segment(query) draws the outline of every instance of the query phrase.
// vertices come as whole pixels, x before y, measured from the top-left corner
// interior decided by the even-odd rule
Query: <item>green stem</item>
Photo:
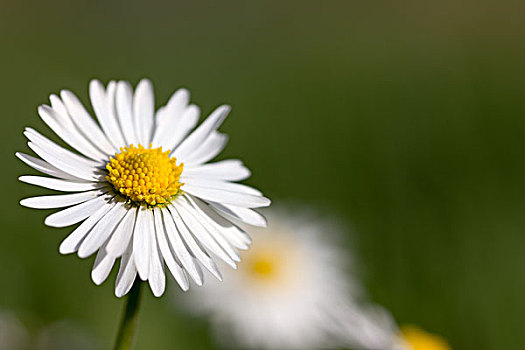
[[[142,283],[137,277],[127,297],[126,303],[118,333],[115,345],[114,350],[131,350],[134,345],[135,334],[138,317],[138,312],[140,304],[140,298]]]

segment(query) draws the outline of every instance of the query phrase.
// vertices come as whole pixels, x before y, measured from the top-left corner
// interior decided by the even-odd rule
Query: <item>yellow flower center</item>
[[[179,182],[180,176],[183,169],[183,163],[176,165],[176,158],[169,158],[170,150],[162,152],[162,147],[156,148],[152,148],[151,143],[147,149],[139,144],[137,148],[132,145],[120,149],[121,152],[112,157],[106,165],[108,173],[106,178],[116,191],[121,194],[134,203],[145,203],[152,206],[159,204],[165,203],[172,197],[177,194],[183,184]]]
[[[270,252],[264,251],[255,251],[254,253],[247,256],[245,264],[246,268],[245,272],[253,279],[269,281],[273,281],[277,280],[280,274],[279,268],[280,262],[280,258],[274,254]]]
[[[451,350],[451,348],[443,338],[439,336],[428,333],[418,327],[412,326],[406,326],[402,328],[401,335],[402,339],[406,341],[411,346],[413,350]]]
[[[269,277],[274,274],[275,274],[275,267],[272,261],[261,259],[252,262],[252,266],[251,266],[254,273],[261,277]]]

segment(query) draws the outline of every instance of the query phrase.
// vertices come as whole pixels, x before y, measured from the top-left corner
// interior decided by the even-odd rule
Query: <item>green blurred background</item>
[[[112,295],[115,273],[99,288],[89,280],[93,259],[82,260],[74,256],[59,256],[58,245],[71,229],[54,229],[43,226],[45,212],[19,207],[19,199],[48,191],[17,182],[17,176],[33,172],[15,158],[14,151],[29,151],[21,131],[29,125],[49,136],[53,135],[38,118],[35,107],[46,102],[49,94],[69,87],[86,103],[89,79],[126,79],[136,83],[140,77],[149,77],[155,84],[158,106],[178,87],[188,87],[205,114],[220,103],[231,103],[233,111],[222,129],[232,137],[224,157],[242,157],[255,173],[249,181],[275,200],[298,199],[342,216],[352,227],[352,247],[361,259],[362,275],[372,300],[389,308],[399,323],[412,323],[444,336],[455,349],[522,349],[525,318],[525,254],[525,3],[520,1],[314,1],[181,2],[139,1],[1,1],[0,6],[0,71],[2,183],[0,254],[0,308],[17,313],[27,327],[33,330],[57,320],[74,319],[104,348],[111,347],[123,303]],[[178,316],[169,297],[155,299],[149,291],[144,299],[137,349],[206,349],[212,347],[205,322]],[[167,294],[176,294],[176,286],[171,283]]]

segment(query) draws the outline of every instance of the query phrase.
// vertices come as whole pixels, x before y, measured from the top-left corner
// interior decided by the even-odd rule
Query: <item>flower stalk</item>
[[[133,349],[135,342],[135,336],[138,320],[138,314],[140,303],[140,298],[142,285],[142,281],[137,278],[134,283],[128,295],[123,313],[122,318],[114,348],[114,350],[129,350]]]

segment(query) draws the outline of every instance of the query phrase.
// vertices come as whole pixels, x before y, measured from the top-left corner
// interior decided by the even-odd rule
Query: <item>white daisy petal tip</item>
[[[49,95],[49,100],[52,106],[56,106],[59,103],[61,103],[59,97],[57,96],[58,95],[53,93]]]
[[[59,253],[62,255],[67,255],[75,253],[76,250],[65,242],[64,240],[60,245],[59,248]]]
[[[67,225],[64,226],[59,223],[60,222],[55,221],[53,217],[47,217],[46,219],[45,217],[44,223],[46,226],[58,228],[69,226]]]
[[[101,285],[107,278],[111,272],[114,263],[114,259],[111,259],[107,261],[101,261],[97,266],[97,262],[96,261],[95,265],[92,270],[91,275],[92,281],[97,285]]]
[[[182,87],[178,89],[177,90],[174,94],[174,96],[179,95],[180,95],[179,99],[180,98],[188,103],[189,102],[191,93],[190,92],[187,88]]]
[[[94,252],[90,252],[80,249],[79,249],[77,253],[77,256],[82,259],[85,259],[89,257],[94,254]]]
[[[127,291],[122,291],[117,289],[116,288],[114,293],[116,297],[120,299],[120,298],[124,297],[127,293]]]
[[[262,207],[266,207],[270,206],[272,202],[271,199],[267,198],[268,197],[261,196],[261,199],[263,203],[261,206]]]
[[[158,298],[162,296],[164,294],[165,290],[165,285],[159,286],[155,286],[150,282],[150,288],[152,292],[153,295]]]
[[[66,89],[62,89],[59,93],[59,97],[66,103],[66,101],[71,102],[72,102],[72,100],[76,99],[76,97],[71,91]]]
[[[147,281],[148,279],[148,269],[144,268],[140,268],[140,270],[137,265],[137,270],[139,278],[143,281]],[[135,257],[135,264],[137,264],[136,259]]]
[[[219,126],[229,114],[231,111],[231,106],[226,104],[223,104],[216,108],[216,110],[212,113],[216,113],[219,115],[217,123]]]
[[[91,95],[92,90],[97,89],[104,89],[104,87],[100,80],[99,80],[95,78],[93,79],[91,79],[89,83],[89,89]]]
[[[142,88],[153,89],[153,85],[150,79],[146,78],[141,78],[138,84],[137,85],[136,90],[138,90]]]
[[[232,109],[230,105],[227,104],[223,104],[216,108],[217,111],[220,111],[221,114],[226,114],[230,113],[231,109]]]
[[[39,115],[45,115],[49,113],[52,113],[53,109],[51,106],[44,104],[37,106],[37,111]],[[28,128],[30,127],[26,127],[26,131]]]
[[[20,200],[20,205],[30,208],[39,209],[53,209],[66,207],[75,205],[104,194],[106,192],[98,190],[93,190],[95,191],[90,191],[78,193],[62,195],[58,195],[42,196],[25,198]]]
[[[91,278],[93,282],[95,285],[99,286],[105,281],[99,278],[98,277],[93,270],[91,273]]]
[[[221,260],[223,261],[234,270],[238,269],[237,268],[237,265],[234,260],[230,259],[228,260]],[[222,279],[222,276],[221,277]]]

